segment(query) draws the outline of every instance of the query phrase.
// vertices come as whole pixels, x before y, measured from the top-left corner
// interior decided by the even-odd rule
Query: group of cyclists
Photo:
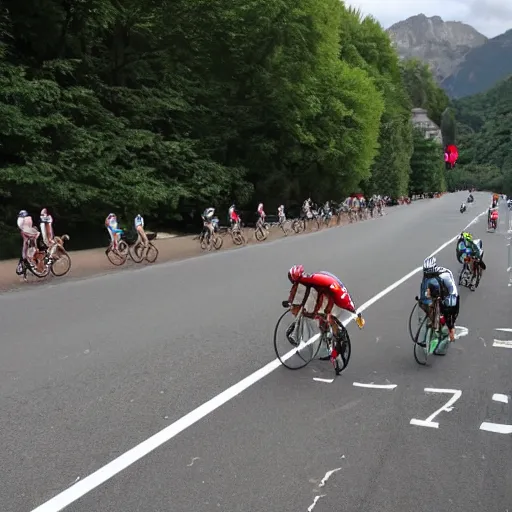
[[[115,213],[110,213],[105,220],[105,226],[110,237],[112,248],[116,252],[118,249],[120,240],[124,230],[120,228],[117,217]],[[144,219],[140,213],[134,218],[134,228],[137,235],[137,239],[136,244],[140,243],[143,248],[147,248],[149,242],[144,229]]]
[[[317,207],[313,202],[311,198],[307,198],[302,204],[300,218],[305,219],[322,218],[327,222],[334,216],[343,212],[353,214],[356,218],[366,212],[373,218],[375,210],[379,215],[383,215],[384,207],[390,199],[379,195],[373,195],[368,201],[363,195],[355,195],[347,198],[341,203],[337,204],[331,201],[326,201],[321,207]],[[208,238],[212,237],[214,233],[218,231],[219,227],[219,219],[215,214],[216,210],[212,205],[204,210],[201,216],[203,223],[203,228]],[[228,222],[230,229],[234,230],[241,229],[242,225],[242,219],[234,203],[228,208]],[[265,220],[266,216],[263,203],[259,203],[257,210],[257,216],[256,229],[265,224]],[[281,226],[287,221],[285,207],[282,203],[277,210],[278,225]]]
[[[17,272],[20,276],[23,272],[23,264],[33,269],[35,266],[34,256],[37,250],[47,250],[55,244],[55,239],[53,231],[53,218],[48,212],[47,208],[43,208],[40,212],[40,231],[35,226],[32,218],[26,210],[21,210],[18,214],[17,223],[22,239],[22,253],[18,265]]]
[[[333,274],[323,271],[307,274],[302,265],[293,265],[288,273],[288,278],[292,286],[289,295],[288,303],[291,311],[296,317],[301,310],[304,316],[317,319],[321,323],[325,318],[332,329],[334,336],[339,335],[338,316],[343,311],[347,311],[356,316],[356,323],[361,329],[366,324],[360,312],[358,312],[350,293],[340,279]],[[455,323],[460,311],[460,298],[457,284],[453,274],[448,268],[438,265],[435,255],[424,259],[419,301],[420,306],[428,316],[434,298],[439,298],[440,314],[448,330],[448,337],[439,341],[434,353],[438,355],[446,354],[450,342],[455,341]],[[456,242],[456,257],[458,262],[462,264],[465,258],[469,258],[484,271],[487,267],[483,261],[483,242],[479,239],[474,239],[470,232],[465,231],[460,234]],[[498,199],[494,196],[490,210],[498,207]],[[469,284],[474,286],[474,282]]]
[[[23,265],[33,269],[36,264],[34,257],[37,251],[47,251],[56,243],[53,228],[53,218],[49,213],[47,208],[43,208],[40,213],[40,231],[35,226],[32,218],[26,210],[21,210],[18,214],[17,223],[22,239],[22,253],[18,265],[17,272],[19,275],[23,274]],[[115,213],[110,213],[105,220],[105,226],[110,237],[113,250],[117,250],[123,231],[120,227]],[[144,219],[139,213],[134,220],[134,228],[138,237],[137,242],[142,244],[145,249],[148,244],[148,239],[144,229]]]
[[[499,194],[493,194],[492,201],[487,213],[487,221],[489,230],[493,229],[496,230],[498,225],[499,219],[499,208],[498,204],[499,200]],[[474,201],[474,197],[470,191],[467,201],[468,204],[472,204]],[[463,202],[460,207],[460,212],[463,213],[467,210],[466,203]],[[511,202],[510,198],[506,204],[509,205]]]

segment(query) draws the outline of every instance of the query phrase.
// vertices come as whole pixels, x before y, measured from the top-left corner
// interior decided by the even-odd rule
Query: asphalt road
[[[476,194],[476,204],[463,216],[457,209],[465,194],[461,193],[398,208],[384,218],[248,248],[111,275],[0,295],[0,417],[2,474],[0,480],[0,511],[21,512],[33,510],[217,395],[273,360],[272,332],[289,288],[286,272],[293,263],[303,263],[308,271],[329,270],[341,278],[360,305],[420,265],[425,257],[451,238],[488,205],[489,194]],[[511,340],[512,333],[494,329],[512,327],[511,288],[507,288],[505,234],[487,232],[484,217],[470,229],[483,240],[488,268],[476,293],[463,290],[459,324],[470,332],[450,347],[447,357],[435,357],[430,368],[415,364],[406,322],[421,279],[417,274],[374,303],[365,313],[367,324],[362,332],[350,325],[354,351],[349,368],[332,383],[316,382],[313,378],[333,378],[331,364],[316,362],[296,373],[279,367],[263,379],[68,506],[66,510],[80,512],[171,512],[334,511],[505,511],[512,508],[512,435],[480,430],[482,422],[512,424],[512,405],[493,400],[493,394],[512,395],[510,368],[512,349],[493,347],[493,339]],[[426,420],[455,394],[424,391],[425,387],[462,392],[450,412],[442,412],[434,419],[440,428],[410,425],[411,419]],[[439,262],[457,271],[453,242],[438,254]],[[397,384],[393,390],[356,387],[353,383]]]

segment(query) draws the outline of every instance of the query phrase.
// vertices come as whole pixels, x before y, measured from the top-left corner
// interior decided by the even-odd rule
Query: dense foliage
[[[426,68],[415,61],[401,65],[386,33],[376,21],[346,7],[338,0],[48,0],[3,0],[0,11],[0,219],[4,242],[0,256],[12,255],[20,243],[15,228],[16,212],[25,207],[36,219],[42,206],[49,207],[55,218],[57,231],[80,234],[73,241],[102,243],[104,216],[114,210],[125,224],[140,211],[153,227],[173,226],[213,203],[221,213],[232,201],[251,209],[262,200],[269,212],[281,203],[292,204],[312,195],[315,200],[340,199],[357,190],[397,196],[408,193],[413,147],[410,108],[426,105],[437,124],[446,106],[444,97]]]
[[[472,186],[488,190],[492,190],[512,195],[512,77],[507,80],[501,82],[488,92],[459,100],[454,103],[458,124],[459,165],[454,171],[448,174],[448,187],[455,188]]]

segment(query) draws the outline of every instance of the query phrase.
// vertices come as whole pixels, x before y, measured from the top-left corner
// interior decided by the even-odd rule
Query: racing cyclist
[[[429,306],[433,297],[440,297],[440,312],[444,317],[449,333],[449,339],[452,343],[455,339],[455,322],[458,316],[460,307],[460,299],[456,283],[452,273],[449,269],[438,266],[435,257],[429,257],[424,260],[423,267],[423,277],[421,285],[420,298],[420,302],[426,310],[425,306]],[[447,343],[440,343],[436,352],[442,356]]]
[[[343,310],[356,315],[356,322],[360,329],[364,328],[365,322],[361,313],[357,313],[354,303],[348,291],[342,282],[335,275],[322,271],[311,274],[306,274],[303,265],[295,265],[288,271],[288,278],[292,285],[288,300],[292,314],[296,316],[302,308],[304,316],[316,319],[317,315],[326,315],[328,322],[332,328],[334,336],[338,336],[339,330],[338,325],[332,317],[338,318]],[[326,357],[321,359],[330,359]]]
[[[143,248],[149,247],[148,246],[149,242],[148,241],[147,236],[144,229],[144,219],[141,215],[140,213],[135,217],[134,222],[134,226],[138,236],[138,242],[142,243]]]
[[[285,208],[284,205],[280,205],[278,208],[277,212],[278,216],[278,221],[281,226],[286,220]]]
[[[266,215],[264,211],[264,205],[263,203],[259,203],[257,211],[259,218],[257,222],[257,225],[263,227],[265,221],[265,217]]]
[[[498,208],[496,205],[495,207],[493,202],[493,206],[488,210],[488,228],[492,228],[491,227],[492,222],[495,225],[494,229],[497,229],[499,217],[499,213]]]
[[[114,251],[118,251],[118,246],[120,239],[123,230],[119,228],[117,217],[114,213],[110,213],[105,220],[105,225],[110,236]]]
[[[204,228],[207,228],[208,232],[208,239],[212,238],[214,234],[214,230],[213,219],[215,212],[215,208],[211,207],[205,209],[202,215],[203,224]]]
[[[33,226],[33,221],[31,217],[26,210],[21,210],[18,214],[17,225],[20,230],[23,242],[22,249],[22,255],[20,261],[21,262],[22,260],[26,263],[31,267],[35,265],[32,259],[33,254],[29,259],[28,250],[30,242],[33,241],[35,242],[38,238],[40,234],[38,230]]]
[[[474,239],[470,232],[462,232],[457,241],[456,250],[456,256],[459,263],[463,264],[466,253],[466,249],[469,249],[470,251],[469,255],[473,258],[478,260],[481,268],[484,270],[486,269],[486,265],[483,261],[483,242],[479,239]]]
[[[53,224],[53,220],[52,216],[48,213],[47,208],[43,208],[40,213],[40,229],[42,237],[42,240],[47,248],[51,247],[55,243],[54,239]]]
[[[241,219],[240,217],[236,211],[236,205],[232,204],[229,209],[228,212],[228,220],[230,224],[232,230],[236,229],[240,229]]]

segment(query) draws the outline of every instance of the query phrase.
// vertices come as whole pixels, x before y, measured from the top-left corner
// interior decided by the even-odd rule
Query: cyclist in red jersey
[[[288,301],[291,306],[291,312],[296,316],[302,307],[304,308],[304,315],[310,317],[315,318],[319,314],[326,315],[329,322],[332,327],[335,334],[338,332],[338,327],[335,321],[331,320],[331,315],[338,317],[340,313],[344,310],[356,315],[356,322],[360,329],[366,324],[360,313],[357,313],[354,303],[348,291],[342,282],[334,275],[323,271],[311,274],[306,274],[302,265],[295,265],[288,271],[288,277],[292,284]]]

